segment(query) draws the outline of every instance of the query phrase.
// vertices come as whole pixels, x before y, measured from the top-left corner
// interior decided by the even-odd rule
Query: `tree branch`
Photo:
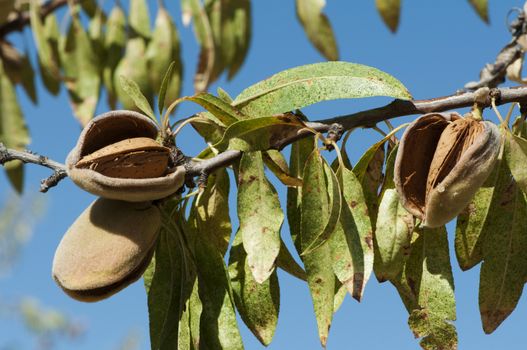
[[[373,127],[379,122],[405,116],[435,112],[442,112],[455,109],[473,106],[476,101],[480,107],[490,107],[493,97],[498,105],[516,102],[527,106],[527,87],[522,86],[513,88],[489,89],[481,89],[474,92],[466,92],[454,95],[425,100],[416,100],[412,101],[396,100],[387,105],[382,107],[313,122],[306,123],[308,127],[322,133],[327,132],[335,123],[340,125],[346,130],[361,127]],[[20,160],[26,163],[32,163],[47,167],[54,170],[54,174],[42,182],[41,191],[45,192],[49,188],[55,185],[66,176],[65,165],[42,156],[37,155],[28,151],[19,151],[7,148],[0,142],[0,165],[12,160]],[[228,150],[212,158],[200,161],[192,160],[186,165],[187,175],[189,179],[212,172],[217,169],[228,166],[241,157],[242,151]],[[309,136],[313,133],[306,129],[302,129],[296,135],[281,140],[275,144],[275,149],[281,149],[301,138]]]
[[[313,122],[307,123],[308,126],[320,132],[327,132],[333,123],[342,124],[344,131],[359,127],[372,127],[383,121],[405,116],[435,112],[442,112],[455,109],[473,106],[476,100],[481,107],[490,107],[493,96],[497,105],[515,102],[527,105],[527,87],[521,87],[494,89],[481,89],[474,92],[466,92],[454,95],[425,100],[416,100],[412,101],[396,100],[387,105],[382,107]],[[241,151],[227,151],[212,158],[202,161],[195,161],[187,167],[187,176],[196,176],[203,172],[208,173],[231,164],[241,156]],[[293,137],[281,140],[277,148],[281,149],[299,139],[308,136],[312,133],[306,130],[302,130]]]
[[[19,12],[16,17],[1,25],[0,26],[0,39],[13,32],[18,31],[22,31],[26,25],[30,24],[30,18],[28,10],[23,12]],[[50,0],[42,6],[40,11],[42,19],[43,19],[57,9],[67,4],[67,0]]]

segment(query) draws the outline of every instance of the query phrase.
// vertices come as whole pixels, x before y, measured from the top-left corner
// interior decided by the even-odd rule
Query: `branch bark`
[[[459,108],[470,107],[477,101],[480,107],[490,107],[493,97],[497,105],[506,104],[516,102],[527,106],[527,87],[521,87],[494,89],[483,89],[473,92],[466,92],[448,96],[431,99],[410,101],[396,100],[382,107],[313,122],[305,123],[311,128],[322,133],[327,132],[334,123],[341,124],[344,130],[348,130],[359,127],[370,128],[383,121],[405,116],[435,112],[442,112]],[[58,183],[62,178],[66,177],[65,165],[42,156],[25,151],[19,151],[5,148],[0,142],[0,165],[11,160],[20,160],[26,163],[32,163],[47,167],[54,170],[54,174],[43,182],[42,190],[44,191]],[[241,157],[242,151],[228,150],[212,158],[200,161],[191,161],[186,165],[187,175],[189,179],[215,170],[232,164]],[[282,140],[276,144],[276,149],[281,149],[297,140],[313,134],[309,131],[304,129],[294,136]]]

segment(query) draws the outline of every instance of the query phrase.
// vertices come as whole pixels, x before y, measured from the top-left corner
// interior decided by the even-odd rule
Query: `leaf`
[[[182,286],[185,282],[185,278],[183,270],[183,253],[176,242],[176,232],[168,232],[162,229],[155,253],[155,257],[150,264],[148,269],[145,273],[144,281],[148,296],[149,318],[151,349],[164,349],[177,342],[178,336],[178,316],[182,311],[180,308],[180,300],[182,296]]]
[[[520,136],[515,135],[509,132],[505,132],[505,141],[507,145],[507,149],[508,151],[504,153],[507,162],[511,172],[517,184],[524,193],[527,193],[527,170],[525,166],[527,163],[527,140]]]
[[[299,179],[290,175],[288,167],[283,156],[279,151],[275,150],[268,150],[263,154],[263,159],[265,164],[282,183],[287,186],[301,186],[303,182]]]
[[[414,219],[412,215],[406,211],[402,205],[393,180],[394,165],[397,148],[394,148],[390,154],[386,166],[386,176],[380,198],[379,212],[377,219],[374,244],[375,250],[374,270],[379,281],[391,280],[397,281],[404,268],[405,263],[410,253],[410,246],[412,234],[414,227]]]
[[[33,103],[37,104],[37,96],[34,79],[34,71],[30,60],[29,60],[27,52],[23,55],[14,47],[8,42],[0,42],[0,59],[2,62],[6,73],[10,80],[15,84],[21,84],[24,90]]]
[[[280,249],[280,230],[284,217],[278,198],[277,192],[265,177],[262,157],[260,152],[242,153],[239,167],[238,184],[238,215],[240,224],[238,234],[243,238],[243,246],[247,254],[247,261],[256,282],[261,283],[267,280],[274,270],[274,265]]]
[[[115,109],[116,102],[116,88],[114,82],[114,74],[118,64],[123,54],[126,44],[127,37],[126,30],[126,16],[123,10],[120,6],[117,5],[112,8],[106,24],[107,28],[106,30],[105,45],[106,56],[104,62],[102,78],[107,91],[109,104],[111,108]]]
[[[170,64],[164,75],[158,94],[158,112],[161,116],[162,115],[164,110],[165,104],[165,99],[168,86],[172,77],[175,64],[174,60]]]
[[[229,282],[229,277],[222,256],[219,251],[201,236],[196,235],[196,244],[195,251],[198,276],[199,295],[203,308],[200,319],[200,348],[211,349],[243,349],[243,346],[236,319],[233,302],[231,298],[231,290]]]
[[[75,115],[82,125],[85,125],[93,118],[98,101],[101,80],[100,79],[100,64],[91,42],[78,17],[74,14],[66,37],[61,43],[60,47],[61,57],[67,87],[72,107]]]
[[[344,201],[339,222],[335,230],[329,241],[331,252],[332,264],[333,270],[338,279],[345,287],[352,297],[361,302],[365,286],[371,274],[373,267],[373,248],[372,227],[361,185],[351,170],[344,168],[339,168],[337,173],[342,191]]]
[[[13,10],[15,10],[16,5],[16,1],[14,0],[5,0],[0,2],[0,24],[1,24],[5,23],[8,17]]]
[[[423,349],[439,349],[452,350],[457,349],[457,332],[451,321],[456,320],[456,315],[454,291],[454,285],[449,255],[447,233],[444,227],[433,229],[420,229],[418,238],[412,243],[411,254],[407,263],[406,278],[410,287],[417,299],[418,308],[412,311],[409,318],[409,325],[416,338],[422,338],[420,344]]]
[[[277,257],[276,264],[277,266],[291,275],[301,280],[306,281],[306,274],[302,267],[295,260],[283,241],[281,240],[279,255]]]
[[[341,189],[337,177],[331,168],[320,154],[319,150],[315,149],[305,165],[302,198],[302,254],[307,254],[312,251],[317,249],[322,245],[328,241],[334,232],[339,220],[342,204]],[[319,168],[320,164],[322,167],[322,174]],[[316,211],[320,207],[318,215]],[[318,224],[313,223],[317,220]]]
[[[324,348],[326,347],[327,339],[332,320],[333,314],[336,279],[330,262],[331,256],[329,245],[326,244],[307,254],[301,256],[306,270],[307,280],[314,308],[318,329],[319,338],[321,343]],[[304,230],[304,225],[301,226]]]
[[[60,59],[59,54],[59,44],[60,32],[56,14],[48,14],[43,23],[44,37],[49,46],[48,52],[50,56],[48,57],[56,67],[57,71],[53,72],[53,68],[49,69],[49,64],[46,64],[41,57],[39,50],[38,63],[39,69],[43,84],[52,95],[56,95],[60,92],[61,82],[58,69]]]
[[[338,50],[336,40],[330,23],[326,15],[322,11],[326,4],[326,0],[296,0],[296,13],[310,41],[325,58],[332,61],[338,60]]]
[[[146,0],[130,0],[129,15],[129,24],[132,31],[131,36],[139,36],[145,39],[150,38],[150,19],[148,7],[148,4]]]
[[[232,228],[229,213],[229,209],[228,200],[230,183],[228,174],[226,169],[221,169],[209,175],[207,185],[202,193],[197,198],[193,208],[195,211],[196,227],[198,234],[202,236],[215,246],[222,255],[225,255],[229,244]]]
[[[274,270],[268,279],[262,283],[258,283],[254,278],[248,263],[247,255],[243,247],[241,234],[238,232],[234,240],[233,245],[230,251],[229,264],[229,272],[235,303],[242,319],[247,326],[262,344],[266,346],[270,344],[274,335],[277,324],[280,304],[280,293],[278,279],[276,270]]]
[[[484,240],[485,233],[490,231],[486,227],[490,224],[488,219],[492,209],[492,203],[496,187],[496,182],[498,178],[499,163],[503,160],[499,159],[494,169],[481,188],[479,188],[472,200],[464,210],[458,215],[457,219],[455,239],[455,249],[458,262],[461,269],[465,271],[477,265],[483,258],[481,250],[481,245]]]
[[[190,123],[196,131],[204,138],[207,143],[214,144],[218,143],[222,138],[225,131],[224,125],[213,115],[209,112],[201,112],[196,115],[200,119],[195,119]],[[201,158],[205,156],[213,156],[213,153],[209,147],[204,151],[197,156],[197,158]]]
[[[483,262],[480,273],[479,305],[483,326],[485,333],[492,333],[508,316],[514,310],[521,295],[527,274],[527,257],[524,253],[527,248],[527,238],[525,234],[527,223],[524,219],[527,215],[527,203],[525,195],[512,177],[509,165],[514,162],[509,155],[511,143],[507,140],[505,144],[504,155],[507,160],[499,163],[495,193],[485,228],[486,232],[482,244]],[[506,139],[510,139],[511,135],[506,135]]]
[[[213,35],[210,22],[206,12],[201,4],[200,0],[187,0],[182,3],[184,21],[191,16],[194,22],[194,30],[197,39],[200,45],[200,51],[197,68],[194,80],[194,87],[196,92],[204,92],[212,82],[211,76],[213,72],[215,59],[216,55]]]
[[[148,116],[153,120],[156,121],[156,118],[151,106],[146,98],[142,93],[138,85],[132,80],[123,75],[120,76],[120,81],[122,89],[128,94],[130,98],[132,98],[137,107],[140,109]]]
[[[289,187],[287,190],[287,216],[290,229],[290,233],[296,249],[299,253],[302,251],[300,244],[301,216],[301,188],[293,187]],[[292,144],[290,159],[290,171],[291,175],[299,178],[303,178],[303,171],[307,159],[314,149],[314,137],[312,136],[297,141]]]
[[[0,63],[0,143],[4,143],[5,147],[21,150],[24,149],[30,142],[29,132],[17,99],[15,88],[7,76],[2,65]],[[18,162],[8,162],[3,166],[7,172],[10,182],[19,193],[22,191],[23,179],[23,163]]]
[[[299,129],[303,128],[304,124],[297,117],[292,114],[285,114],[278,116],[257,118],[253,119],[240,120],[232,124],[227,128],[221,141],[214,147],[221,148],[228,146],[229,149],[247,152],[280,148],[282,140],[296,135]]]
[[[182,65],[180,54],[180,50],[179,35],[170,15],[164,7],[160,6],[156,17],[154,30],[146,52],[150,82],[152,89],[155,91],[159,90],[162,85],[165,81],[163,77],[167,78],[165,87],[163,96],[160,95],[158,102],[161,112],[163,106],[168,106],[171,102],[179,97],[181,86]],[[169,75],[167,70],[171,65],[173,67]],[[169,92],[167,102],[166,97],[167,91]]]
[[[487,23],[489,23],[488,10],[488,0],[469,0],[469,2],[482,20]]]
[[[226,102],[219,98],[215,96],[208,93],[199,93],[193,96],[184,97],[179,100],[184,101],[191,101],[197,103],[211,113],[222,122],[225,126],[229,126],[239,120],[248,119],[245,115],[235,108]]]
[[[59,78],[59,69],[51,48],[50,44],[47,40],[45,27],[40,18],[40,7],[38,1],[29,1],[29,12],[31,28],[38,54],[41,67],[53,78]]]
[[[333,308],[333,312],[335,313],[339,310],[343,303],[348,292],[346,286],[345,286],[337,280],[336,279],[335,288],[335,292]]]
[[[301,66],[283,71],[242,91],[236,98],[233,105],[251,117],[263,117],[279,113],[283,113],[304,107],[318,102],[337,99],[359,98],[377,96],[385,96],[408,100],[411,96],[404,86],[392,76],[377,69],[363,65],[345,62],[328,62]]]
[[[362,184],[365,197],[369,212],[370,217],[375,228],[376,219],[378,211],[379,202],[378,201],[378,193],[379,187],[382,182],[383,178],[382,170],[384,161],[384,156],[385,154],[384,147],[388,137],[386,137],[381,140],[370,147],[361,157],[353,169],[353,171],[361,183]]]
[[[228,79],[231,80],[239,70],[246,58],[250,44],[252,35],[251,30],[251,2],[248,0],[231,0],[231,6],[227,6],[227,14],[223,17],[225,18],[222,29],[222,44],[221,46],[225,48],[222,52],[223,59],[228,69]],[[228,51],[226,42],[230,43]]]
[[[398,27],[401,9],[401,0],[376,0],[377,9],[383,20],[388,28],[394,33],[396,32]]]

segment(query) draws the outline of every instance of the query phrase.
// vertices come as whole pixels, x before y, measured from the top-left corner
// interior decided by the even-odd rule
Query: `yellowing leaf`
[[[277,324],[280,304],[280,293],[277,273],[275,269],[268,279],[262,283],[258,283],[254,278],[248,263],[247,256],[243,247],[240,232],[238,232],[234,240],[233,245],[230,251],[229,264],[229,273],[234,296],[234,300],[239,313],[242,319],[247,326],[262,344],[266,346],[270,344],[274,335]]]
[[[469,0],[469,2],[480,17],[481,19],[487,23],[489,22],[488,13],[488,0]]]
[[[238,180],[238,214],[240,225],[238,234],[242,237],[244,249],[247,253],[247,261],[256,282],[261,283],[267,280],[274,270],[275,262],[280,249],[280,230],[284,217],[276,191],[265,177],[261,152],[244,152],[240,162]]]
[[[401,0],[376,0],[376,5],[380,15],[385,23],[392,32],[396,32],[398,27],[401,9]]]

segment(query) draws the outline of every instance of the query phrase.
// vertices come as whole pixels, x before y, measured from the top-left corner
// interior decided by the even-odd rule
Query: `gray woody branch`
[[[412,101],[396,100],[382,107],[313,122],[305,123],[311,128],[322,133],[327,132],[336,123],[342,126],[344,130],[348,130],[360,127],[368,128],[374,126],[379,122],[409,115],[448,111],[454,109],[473,106],[476,100],[481,107],[490,107],[493,97],[497,105],[515,102],[522,104],[527,104],[527,87],[516,87],[514,88],[488,89],[472,92],[466,92],[454,95],[425,100],[416,100]],[[0,165],[12,160],[19,160],[25,163],[32,163],[47,167],[54,171],[52,176],[42,181],[41,189],[42,193],[54,186],[62,179],[67,176],[65,165],[42,156],[26,151],[19,151],[5,148],[0,142]],[[241,157],[242,151],[228,150],[212,158],[201,161],[191,161],[186,166],[187,178],[191,179],[197,176],[210,173],[217,169],[228,166]],[[309,130],[302,129],[297,135],[281,140],[273,146],[277,149],[281,149],[299,139],[313,134]]]

